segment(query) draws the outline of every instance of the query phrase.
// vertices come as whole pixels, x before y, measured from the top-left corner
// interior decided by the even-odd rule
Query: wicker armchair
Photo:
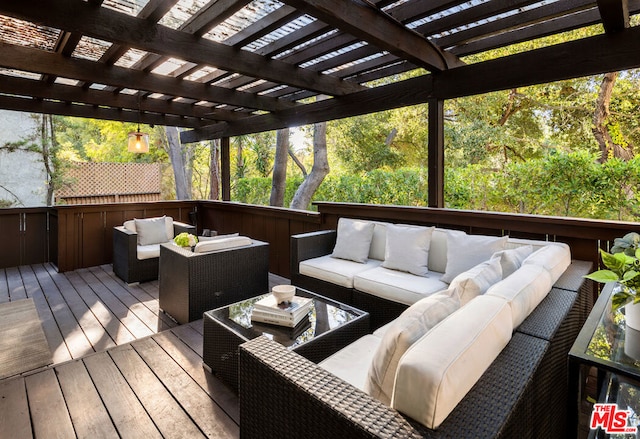
[[[202,318],[202,314],[206,311],[268,292],[269,243],[253,240],[250,246],[232,248],[204,253],[196,253],[172,244],[162,244],[160,251],[159,288],[159,307],[178,322],[182,324]]]
[[[122,226],[116,226],[113,230],[113,271],[118,277],[128,284],[132,283],[149,281],[158,279],[159,258],[139,259],[137,257],[138,235]],[[188,224],[174,221],[173,223],[174,231],[174,236],[182,232],[194,234],[197,233],[195,227]]]

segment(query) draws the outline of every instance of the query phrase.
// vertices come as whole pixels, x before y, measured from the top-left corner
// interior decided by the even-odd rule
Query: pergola
[[[640,67],[640,29],[629,26],[629,16],[640,12],[640,0],[211,0],[51,0],[40,3],[4,0],[0,4],[0,108],[23,111],[184,127],[182,143],[223,138],[223,194],[228,198],[228,137],[296,126],[423,103],[429,103],[429,206],[443,207],[443,103],[445,99],[631,68]],[[524,44],[517,54],[470,64],[467,56],[598,24],[603,24],[601,34],[530,50]],[[410,79],[398,80],[398,74],[414,71]]]

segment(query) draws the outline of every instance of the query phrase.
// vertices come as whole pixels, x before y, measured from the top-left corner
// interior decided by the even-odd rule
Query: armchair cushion
[[[138,245],[147,245],[165,243],[173,238],[173,218],[164,216],[163,217],[140,219],[134,219],[135,231],[138,235]]]

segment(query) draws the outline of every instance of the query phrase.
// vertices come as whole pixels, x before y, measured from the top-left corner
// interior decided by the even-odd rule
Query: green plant
[[[585,277],[601,283],[614,282],[618,282],[622,287],[619,291],[614,294],[612,298],[612,305],[615,310],[629,303],[640,303],[640,235],[634,232],[631,232],[621,238],[616,238],[610,253],[600,250],[603,263],[607,269],[598,270],[586,276]]]

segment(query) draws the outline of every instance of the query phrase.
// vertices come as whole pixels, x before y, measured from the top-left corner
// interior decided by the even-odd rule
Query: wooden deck
[[[116,277],[108,265],[59,274],[53,266],[45,264],[0,270],[0,303],[30,297],[35,301],[54,360],[51,366],[0,381],[0,438],[86,438],[139,437],[194,438],[198,437],[239,438],[238,399],[231,389],[202,368],[202,320],[178,326],[158,310],[158,282],[151,282],[129,286]],[[270,283],[280,283],[287,280],[271,275]]]

